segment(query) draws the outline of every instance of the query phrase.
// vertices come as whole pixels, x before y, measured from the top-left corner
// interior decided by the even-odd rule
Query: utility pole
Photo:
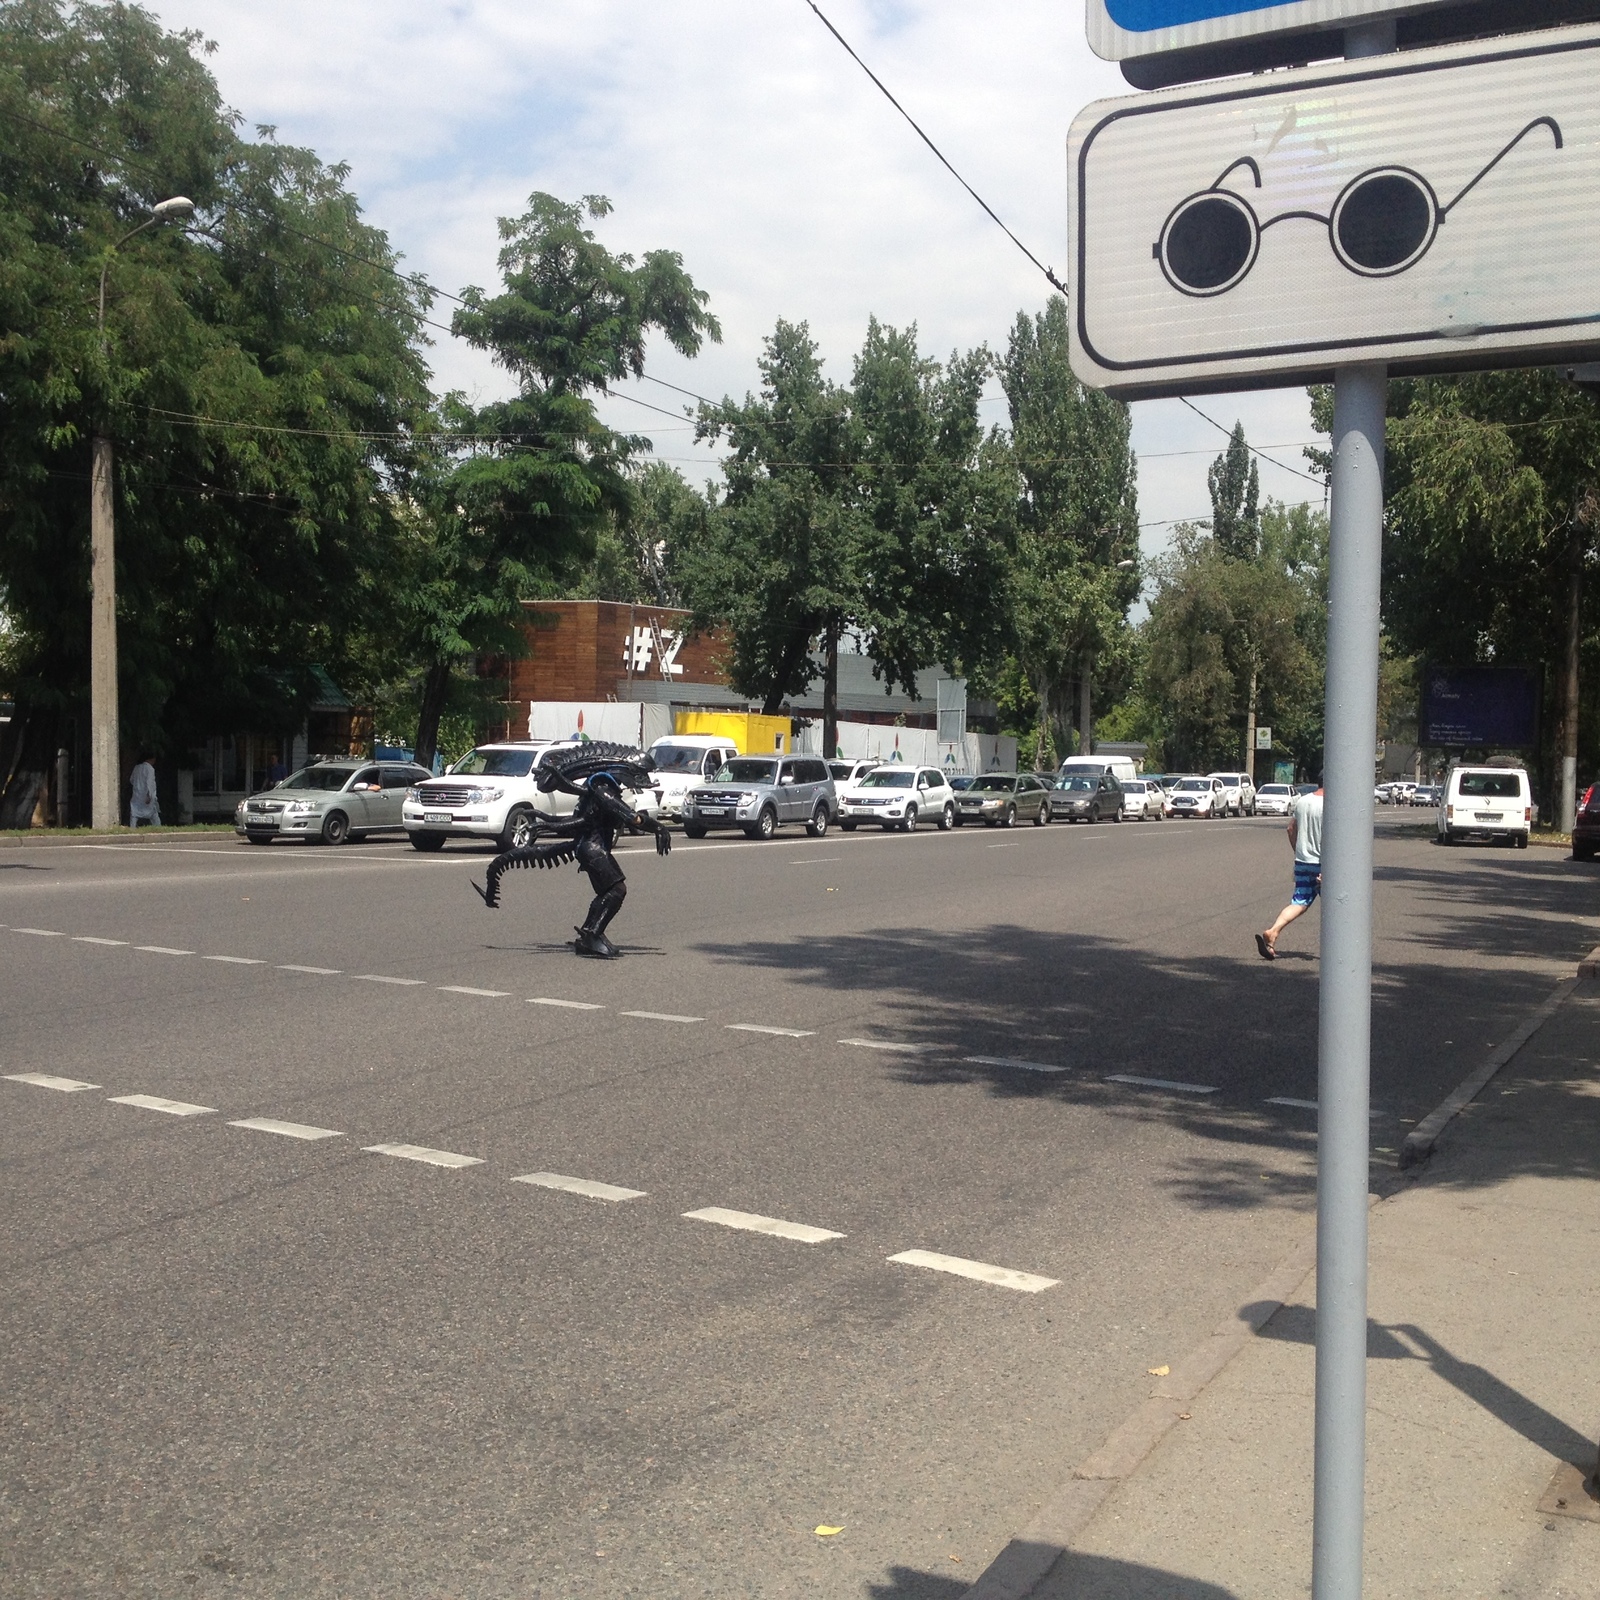
[[[114,466],[112,442],[106,433],[103,409],[91,446],[91,500],[90,754],[91,770],[91,825],[97,829],[115,828],[120,820],[120,721],[116,613],[114,499]],[[146,220],[122,236],[107,250],[99,280],[98,330],[102,361],[109,374],[109,351],[105,327],[106,280],[111,261],[124,243],[150,226],[193,213],[194,202],[182,196],[161,201]]]

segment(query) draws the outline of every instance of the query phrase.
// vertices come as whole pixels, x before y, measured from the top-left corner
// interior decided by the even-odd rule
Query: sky
[[[595,228],[614,251],[677,250],[723,326],[723,341],[688,361],[658,340],[647,362],[652,376],[713,399],[757,389],[760,345],[779,318],[808,323],[835,380],[845,382],[871,316],[896,327],[917,324],[923,351],[940,358],[982,344],[1001,350],[1018,312],[1036,313],[1052,291],[1041,273],[961,188],[802,0],[273,0],[146,0],[169,29],[195,29],[216,46],[207,63],[245,125],[272,124],[278,138],[350,165],[350,186],[411,268],[444,289],[496,285],[497,218],[520,214],[530,193],[608,196],[616,210]],[[824,12],[972,186],[1040,260],[1066,274],[1067,128],[1088,101],[1133,92],[1085,43],[1083,0],[817,0]],[[1236,419],[1263,453],[1263,495],[1322,504],[1321,484],[1307,481],[1303,445],[1316,442],[1303,389],[1133,405],[1143,550],[1155,553],[1175,520],[1207,516],[1206,470],[1221,446]],[[699,483],[716,469],[678,409],[693,402],[648,380],[601,404],[607,422],[650,437],[656,453]],[[435,384],[485,401],[507,392],[507,378],[481,354],[435,333]],[[1006,420],[998,384],[991,379],[981,411],[988,422]]]

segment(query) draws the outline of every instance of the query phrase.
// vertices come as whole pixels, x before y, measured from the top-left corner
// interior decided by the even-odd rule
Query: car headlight
[[[467,804],[475,805],[495,802],[502,798],[504,791],[497,789],[474,789],[467,794]]]
[[[753,803],[757,797],[755,792],[741,792],[739,796],[739,804],[746,805]]]
[[[411,787],[406,790],[405,799],[411,802],[420,802],[421,798],[421,793],[419,789],[415,787]]]
[[[304,800],[297,800],[289,803],[286,807],[286,811],[291,814],[303,814],[311,812],[316,807],[316,802]]]

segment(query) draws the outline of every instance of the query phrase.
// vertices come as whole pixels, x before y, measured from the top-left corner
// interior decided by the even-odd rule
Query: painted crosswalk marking
[[[411,1144],[393,1143],[362,1147],[366,1153],[375,1153],[447,1168],[462,1168],[477,1164],[483,1164],[483,1159]]]
[[[213,1113],[216,1108],[172,1100],[163,1097],[139,1093],[122,1096],[107,1097],[110,1103],[122,1104],[182,1117]]]
[[[69,1093],[98,1089],[100,1085],[42,1073],[17,1073],[3,1075],[9,1080]]]
[[[814,1244],[845,1237],[842,1233],[755,1214],[751,1214],[719,1207],[707,1207],[683,1213],[685,1218],[704,1221],[735,1229],[754,1232]]]
[[[537,1172],[516,1177],[511,1180],[604,1201],[618,1202],[645,1197],[647,1193],[601,1182],[547,1172]]]
[[[1058,1285],[1059,1280],[921,1249],[913,1249],[888,1257],[889,1262],[926,1268],[1021,1292],[1036,1293]]]
[[[312,1141],[343,1136],[338,1131],[271,1118],[244,1118],[229,1122],[228,1126],[271,1133],[306,1141]]]

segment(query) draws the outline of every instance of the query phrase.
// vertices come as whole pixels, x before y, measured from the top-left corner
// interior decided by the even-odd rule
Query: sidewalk
[[[1519,1600],[1593,1600],[1600,1592],[1600,1508],[1567,1463],[1594,1473],[1600,1412],[1600,985],[1587,979],[1442,1136],[1431,1163],[1371,1213],[1367,1487],[1366,1593],[1378,1600],[1506,1596]],[[1140,1466],[1113,1488],[1040,1583],[1026,1591],[1034,1600],[1273,1600],[1310,1594],[1314,1272],[1206,1388]]]

